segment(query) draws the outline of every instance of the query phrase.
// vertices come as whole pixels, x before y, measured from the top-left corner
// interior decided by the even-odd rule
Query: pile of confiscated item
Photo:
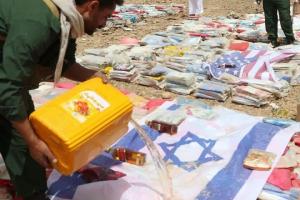
[[[147,35],[140,40],[133,38],[123,38],[120,43],[103,49],[86,49],[83,55],[77,57],[78,61],[85,66],[101,69],[107,73],[111,79],[135,83],[165,90],[184,95],[192,95],[196,97],[225,101],[229,98],[232,102],[259,107],[265,105],[274,99],[287,96],[291,84],[300,84],[300,72],[296,69],[300,63],[299,55],[300,45],[294,45],[284,46],[274,49],[266,43],[267,39],[264,27],[264,16],[259,14],[252,14],[243,19],[232,19],[221,17],[215,19],[202,17],[199,21],[185,21],[181,24],[168,27],[167,30]],[[300,31],[300,17],[294,17],[294,28],[296,37]],[[281,29],[278,36],[283,36]]]

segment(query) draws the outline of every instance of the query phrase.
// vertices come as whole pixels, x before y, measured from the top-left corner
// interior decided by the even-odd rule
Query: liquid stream
[[[173,196],[172,182],[170,177],[168,171],[166,164],[159,152],[157,148],[153,142],[149,137],[145,131],[135,120],[131,119],[131,123],[134,127],[139,135],[146,145],[150,153],[152,158],[159,177],[162,188],[163,194],[163,199],[166,200],[173,200],[175,199],[171,197]]]

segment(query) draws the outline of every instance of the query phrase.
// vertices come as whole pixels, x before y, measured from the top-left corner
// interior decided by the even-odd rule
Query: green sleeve
[[[0,65],[0,115],[9,120],[21,120],[25,118],[29,115],[26,101],[33,101],[25,97],[29,95],[26,89],[26,83],[32,77],[34,68],[40,57],[54,40],[56,35],[50,28],[32,20],[21,20],[19,21],[15,21],[11,23],[3,49],[3,61]]]

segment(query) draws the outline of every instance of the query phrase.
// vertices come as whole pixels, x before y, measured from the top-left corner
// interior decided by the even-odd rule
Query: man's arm
[[[46,167],[51,168],[53,164],[57,162],[57,161],[47,146],[43,141],[39,139],[32,128],[31,124],[27,118],[23,119],[25,120],[15,121],[11,121],[11,122],[13,126],[21,135],[27,144],[29,148],[30,153],[33,159],[35,160],[43,166]]]
[[[45,143],[39,139],[30,124],[28,117],[31,111],[27,104],[32,100],[25,96],[29,96],[28,91],[26,91],[26,84],[31,78],[33,74],[33,69],[40,57],[53,41],[55,41],[55,37],[48,27],[34,21],[23,21],[21,20],[10,25],[10,29],[7,35],[3,49],[2,57],[3,59],[0,65],[0,116],[11,122],[12,125],[22,137],[27,144],[32,157],[41,165],[45,167],[51,167],[51,164],[56,161]]]
[[[63,73],[62,75],[67,78],[76,81],[82,82],[94,77],[98,77],[101,78],[104,83],[107,83],[108,81],[107,77],[100,71],[93,70],[85,68],[78,63],[76,63],[75,52],[76,54],[76,40],[74,39],[69,39],[68,47],[66,51],[64,67]]]
[[[98,77],[101,78],[104,83],[107,83],[108,81],[108,80],[105,74],[104,75],[101,71],[97,71],[90,69],[84,68],[84,67],[77,63],[73,63],[65,70],[63,76],[69,79],[76,81],[82,82],[94,77]]]

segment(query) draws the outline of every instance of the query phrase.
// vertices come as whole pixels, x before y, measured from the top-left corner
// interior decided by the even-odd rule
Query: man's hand
[[[91,78],[93,78],[97,77],[102,79],[102,82],[106,84],[109,83],[109,79],[108,78],[103,72],[99,71],[95,73]]]
[[[37,140],[35,143],[31,144],[29,144],[29,150],[32,158],[36,161],[42,166],[46,168],[52,168],[53,166],[57,161],[51,152],[46,144],[41,140]]]
[[[51,152],[46,144],[41,140],[38,137],[31,126],[31,125],[28,119],[26,117],[26,119],[19,121],[11,121],[11,122],[13,126],[20,134],[23,138],[27,144],[31,155],[33,159],[39,163],[41,165],[46,168],[52,168],[52,164],[56,163],[57,161]]]
[[[92,70],[93,69],[88,69],[84,67],[77,63],[74,63],[74,64],[68,67],[63,75],[64,76],[72,80],[82,82],[88,80],[88,79],[98,77],[102,79],[103,83],[108,83],[108,79],[105,74],[100,71]]]

